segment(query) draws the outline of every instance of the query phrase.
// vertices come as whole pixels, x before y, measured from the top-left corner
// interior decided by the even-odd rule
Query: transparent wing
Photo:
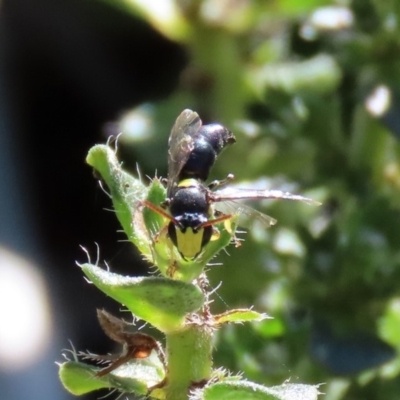
[[[168,174],[168,180],[167,195],[169,198],[171,191],[177,180],[180,172],[187,161],[194,146],[194,135],[198,132],[202,125],[202,121],[197,113],[186,108],[178,117],[173,125],[169,139]]]
[[[237,201],[232,200],[230,201],[225,201],[215,204],[214,207],[217,211],[227,214],[238,215],[239,219],[238,221],[238,225],[246,228],[250,228],[255,220],[259,221],[261,224],[267,228],[277,223],[277,220],[251,207],[241,203]]]
[[[284,199],[300,201],[304,202],[311,205],[319,205],[322,204],[310,198],[304,197],[300,195],[293,194],[289,192],[285,192],[278,190],[267,190],[247,189],[230,188],[226,188],[209,193],[211,202],[220,202],[228,200],[244,200],[248,199],[252,200],[263,199]]]

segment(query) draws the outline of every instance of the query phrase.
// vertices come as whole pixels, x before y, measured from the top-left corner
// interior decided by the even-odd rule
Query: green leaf
[[[240,323],[252,321],[262,321],[271,317],[264,313],[259,313],[250,309],[234,309],[218,315],[214,316],[214,319],[217,324],[229,323],[230,322],[236,323]]]
[[[163,369],[159,362],[155,362],[156,358],[151,357],[129,361],[105,376],[97,377],[96,375],[102,368],[75,361],[69,361],[60,365],[59,375],[64,387],[74,395],[81,395],[96,390],[104,388],[114,388],[123,392],[132,393],[143,395],[147,394],[149,389],[161,382],[165,377]]]
[[[143,220],[146,227],[152,236],[158,235],[162,228],[166,227],[166,219],[160,214],[152,210],[147,207],[143,207]],[[166,189],[158,178],[154,178],[150,184],[146,198],[147,201],[153,204],[158,207],[166,200]]]
[[[60,379],[64,387],[70,392],[75,395],[81,395],[96,390],[110,387],[107,377],[99,378],[95,378],[95,375],[101,368],[91,366],[83,363],[69,361],[60,365],[59,374]]]
[[[156,277],[128,277],[109,272],[91,264],[83,264],[81,267],[87,277],[101,290],[115,300],[126,306],[136,317],[148,322],[165,333],[174,331],[183,325],[186,314],[197,311],[203,304],[205,300],[203,294],[199,288],[191,284],[166,278]]]
[[[90,149],[85,161],[99,173],[109,189],[115,211],[118,219],[122,226],[125,233],[130,241],[134,243],[142,254],[146,256],[147,259],[152,260],[152,256],[149,237],[143,222],[141,210],[139,206],[141,201],[145,198],[148,190],[146,186],[140,181],[121,169],[121,166],[114,151],[108,146],[104,145],[96,145]]]
[[[318,385],[309,385],[284,383],[283,385],[271,387],[270,388],[247,381],[237,381],[227,380],[222,382],[218,382],[207,387],[202,392],[203,397],[199,397],[199,392],[195,393],[193,400],[197,399],[208,400],[286,400],[316,400],[320,393],[318,390]]]
[[[276,397],[277,399],[282,400],[316,400],[319,394],[322,394],[318,389],[320,385],[293,384],[289,383],[285,383],[281,385],[268,388]]]

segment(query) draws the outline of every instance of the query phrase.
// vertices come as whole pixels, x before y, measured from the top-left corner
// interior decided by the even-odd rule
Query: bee
[[[227,128],[219,124],[202,125],[202,121],[196,112],[186,109],[176,119],[169,138],[167,198],[160,206],[144,201],[145,206],[168,219],[167,233],[170,239],[184,260],[195,260],[210,241],[214,235],[219,235],[215,225],[233,218],[238,212],[250,215],[254,215],[268,227],[276,223],[276,220],[243,204],[236,204],[235,200],[262,199],[286,199],[304,201],[310,203],[314,203],[312,199],[277,190],[234,189],[230,187],[213,191],[216,187],[225,185],[234,178],[230,173],[226,179],[205,184],[211,169],[215,162],[217,157],[227,145],[237,142],[234,136]],[[233,211],[231,214],[217,211],[213,204],[229,202]]]

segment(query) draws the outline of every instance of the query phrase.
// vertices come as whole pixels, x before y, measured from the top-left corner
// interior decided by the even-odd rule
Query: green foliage
[[[147,189],[140,180],[135,178],[129,174],[122,170],[114,152],[110,147],[103,145],[97,145],[90,150],[86,159],[87,163],[97,171],[108,187],[116,215],[127,236],[147,258],[151,258],[151,249],[148,242],[148,236],[144,225],[141,221],[139,216],[133,212],[138,202],[144,200],[147,193]]]
[[[243,381],[228,381],[215,384],[205,389],[203,400],[228,400],[232,399],[253,400],[273,400],[277,399],[281,400],[290,399],[313,400],[316,399],[319,393],[318,386],[292,384],[286,383],[280,386],[268,388],[249,382]]]
[[[223,301],[212,305],[218,315],[224,315],[228,304],[236,308],[255,303],[262,316],[264,311],[275,318],[243,327],[230,324],[219,330],[215,364],[243,371],[246,377],[269,386],[279,384],[290,377],[305,383],[325,382],[323,389],[327,400],[394,400],[398,398],[400,366],[398,325],[399,321],[400,277],[398,241],[400,236],[399,91],[400,40],[399,29],[400,10],[396,1],[357,0],[346,2],[312,0],[248,1],[236,2],[215,0],[164,2],[173,5],[172,12],[161,17],[147,1],[114,2],[186,48],[191,59],[177,90],[165,101],[133,111],[155,123],[146,141],[134,142],[125,128],[119,145],[130,147],[143,168],[152,171],[165,169],[167,137],[176,115],[188,106],[211,120],[222,122],[235,133],[238,143],[219,158],[214,170],[215,178],[234,172],[239,187],[281,188],[299,192],[324,203],[319,209],[287,202],[272,202],[256,206],[278,220],[278,225],[268,230],[254,224],[246,236],[237,234],[246,240],[239,249],[228,248],[230,256],[221,253],[217,258],[224,266],[210,269],[207,275],[214,285],[224,282],[218,292]],[[166,195],[157,179],[148,188],[122,172],[114,184],[108,177],[107,166],[96,165],[87,159],[100,173],[110,191],[118,217],[127,235],[145,256],[168,278],[170,250],[165,240],[154,241],[154,236],[166,221],[145,209],[136,213],[132,199],[143,201],[154,190],[157,205]],[[189,284],[199,276],[210,257],[227,244],[221,241],[209,243],[219,248],[207,248],[209,255],[202,265],[178,265],[179,279]],[[220,386],[235,384],[227,380],[203,391],[204,396],[217,394]],[[136,193],[125,199],[114,195],[112,188],[119,185],[121,192]],[[115,156],[114,152],[105,147],[105,152]],[[143,227],[132,233],[133,226]],[[110,165],[120,166],[115,159]]]
[[[220,315],[212,315],[209,308],[209,291],[204,269],[211,257],[228,244],[234,233],[235,222],[214,241],[221,243],[217,246],[210,244],[205,246],[204,257],[200,256],[189,262],[180,257],[168,237],[162,238],[160,233],[166,225],[165,216],[149,208],[146,202],[164,202],[165,190],[158,180],[154,179],[148,189],[122,170],[113,152],[107,146],[95,146],[89,153],[87,159],[107,184],[118,217],[127,235],[139,249],[144,249],[147,259],[154,255],[153,264],[166,277],[129,277],[110,272],[90,263],[81,264],[82,271],[95,286],[128,309],[137,320],[145,321],[165,334],[166,340],[166,356],[160,344],[150,336],[131,331],[132,325],[112,316],[104,311],[98,311],[99,322],[107,335],[113,340],[123,345],[121,355],[103,356],[90,353],[72,353],[74,358],[60,365],[60,378],[67,390],[76,395],[80,395],[102,388],[115,389],[124,393],[133,393],[167,400],[229,398],[237,397],[252,399],[295,399],[285,386],[270,389],[243,381],[238,378],[234,382],[218,370],[213,371],[211,355],[214,331],[223,324],[265,320],[268,315],[248,309],[230,310]],[[315,387],[303,385],[292,385],[295,391],[307,387],[310,394],[304,398],[316,399],[318,391]],[[104,369],[84,363],[85,359],[109,364]],[[185,282],[190,276],[193,283]]]
[[[166,278],[146,277],[127,277],[106,271],[96,266],[89,264],[83,264],[81,268],[90,281],[106,294],[118,302],[126,306],[133,314],[136,318],[147,321],[160,330],[166,333],[175,331],[181,327],[184,323],[185,316],[200,309],[204,302],[204,295],[198,287],[191,284]]]
[[[133,363],[127,363],[118,369],[103,377],[95,376],[101,368],[78,362],[71,361],[61,365],[59,373],[60,378],[66,388],[74,395],[80,395],[104,388],[122,390],[129,393],[134,393],[143,395],[147,394],[149,385],[152,386],[164,379],[164,371],[161,364],[153,359],[148,359],[144,360],[137,360]]]

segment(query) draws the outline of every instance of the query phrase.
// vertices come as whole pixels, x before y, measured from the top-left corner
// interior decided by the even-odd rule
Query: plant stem
[[[204,324],[191,324],[186,326],[184,330],[179,332],[166,335],[166,345],[168,365],[168,382],[166,388],[166,400],[187,400],[191,388],[209,380],[212,369],[212,328]]]

